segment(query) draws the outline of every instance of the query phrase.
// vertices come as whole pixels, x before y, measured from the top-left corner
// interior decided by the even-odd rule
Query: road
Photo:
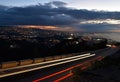
[[[70,72],[70,70],[74,68],[74,67],[78,67],[82,65],[83,63],[83,62],[91,60],[99,56],[105,56],[113,54],[119,50],[119,48],[107,48],[105,49],[94,51],[92,51],[96,53],[94,54],[89,54],[79,55],[69,58],[61,60],[51,61],[53,62],[48,62],[38,65],[33,65],[27,68],[25,67],[24,67],[20,70],[28,70],[26,69],[33,67],[31,68],[35,68],[36,69],[31,69],[31,71],[25,72],[25,73],[23,72],[22,74],[12,75],[14,76],[5,77],[1,78],[0,81],[1,82],[9,82],[7,81],[12,82],[58,82],[62,81],[63,82],[63,80],[73,75]],[[10,69],[8,70],[7,70],[8,73],[9,71],[9,70],[13,70],[12,71],[15,69]],[[7,71],[5,70],[3,71],[5,72]],[[0,76],[2,77],[2,75]],[[47,67],[44,67],[45,66]]]

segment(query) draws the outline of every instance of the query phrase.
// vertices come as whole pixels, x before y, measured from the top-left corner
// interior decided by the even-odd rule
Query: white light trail
[[[0,75],[0,78],[13,75],[19,74],[32,71],[45,68],[58,65],[66,63],[75,61],[86,58],[91,57],[96,55],[94,54],[90,54],[92,55],[88,55],[81,57],[80,57],[66,61],[61,62],[48,65],[40,67],[30,69],[16,72],[2,75]]]

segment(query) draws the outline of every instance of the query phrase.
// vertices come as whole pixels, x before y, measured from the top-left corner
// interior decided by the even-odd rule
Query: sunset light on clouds
[[[83,29],[79,29],[75,28],[77,29],[70,27],[65,27],[53,26],[43,26],[31,25],[19,25],[16,27],[25,28],[34,28],[48,30],[52,30],[65,31],[81,31],[82,33]]]
[[[14,0],[10,1],[11,0],[0,0],[0,25],[12,25],[25,26],[25,28],[29,27],[30,28],[36,28],[52,30],[69,31],[73,31],[92,32],[120,32],[117,30],[120,30],[120,15],[119,8],[120,8],[118,4],[120,1],[116,0],[117,1],[111,0],[88,0],[56,0],[58,1],[50,0],[16,0],[18,1]]]

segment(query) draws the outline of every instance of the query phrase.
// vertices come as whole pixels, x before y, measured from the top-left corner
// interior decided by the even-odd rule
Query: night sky
[[[50,26],[52,29],[54,26],[54,30],[56,27],[58,31],[60,29],[67,30],[75,31],[94,32],[120,32],[120,5],[119,7],[120,0],[59,0],[55,1],[51,0],[0,0],[0,25],[20,25],[45,26]]]
[[[56,1],[61,1],[67,3],[69,7],[72,7],[80,9],[94,9],[101,10],[116,11],[120,11],[120,5],[119,7],[120,0],[58,0]],[[2,5],[11,6],[22,6],[31,5],[35,5],[39,3],[46,3],[51,2],[56,0],[0,0],[0,4]]]

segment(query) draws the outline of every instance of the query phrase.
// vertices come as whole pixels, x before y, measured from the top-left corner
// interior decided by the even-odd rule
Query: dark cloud
[[[7,8],[3,6],[0,9],[0,21],[1,21],[0,25],[63,25],[77,22],[76,19],[68,14],[62,13],[62,11],[64,11],[69,10],[65,7],[66,3],[58,1],[54,1],[54,2],[47,3],[43,5],[42,4],[30,6],[24,7],[17,7]]]
[[[4,11],[10,7],[0,5],[0,12],[3,11]]]
[[[33,25],[54,26],[61,26],[75,27],[85,29],[90,31],[94,31],[92,29],[99,31],[99,30],[104,31],[104,30],[108,30],[109,26],[110,27],[115,25],[105,24],[80,24],[79,22],[84,20],[92,20],[109,19],[114,19],[119,20],[120,18],[120,12],[113,12],[99,11],[95,11],[83,10],[73,9],[66,7],[67,4],[63,2],[58,1],[54,1],[52,2],[51,2],[43,4],[34,5],[23,7],[14,7],[0,6],[0,25]]]
[[[44,5],[47,5],[51,7],[64,7],[68,4],[60,1],[54,1],[52,2],[47,3]]]

